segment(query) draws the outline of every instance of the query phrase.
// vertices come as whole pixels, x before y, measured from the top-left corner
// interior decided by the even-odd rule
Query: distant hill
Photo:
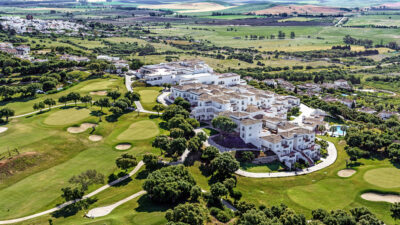
[[[266,2],[261,2],[263,3],[258,2],[254,3],[251,3],[235,6],[231,8],[222,10],[218,10],[217,12],[226,13],[234,13],[241,14],[253,12],[253,11],[267,9],[276,6],[277,4]]]

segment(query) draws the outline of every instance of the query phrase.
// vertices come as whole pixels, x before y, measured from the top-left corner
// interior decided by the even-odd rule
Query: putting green
[[[69,109],[63,110],[53,113],[47,117],[44,121],[45,124],[52,125],[65,125],[75,123],[80,121],[90,116],[91,111],[85,108],[78,109],[76,108],[71,108]]]
[[[119,140],[142,140],[146,139],[151,138],[159,134],[159,130],[157,124],[150,120],[145,120],[130,124],[129,128],[122,132],[117,138]]]
[[[159,96],[159,91],[153,90],[143,90],[139,91],[139,93],[141,97],[141,102],[146,103],[152,103],[156,101],[158,94]]]
[[[356,196],[356,192],[353,185],[349,180],[335,179],[328,179],[320,181],[314,184],[303,186],[299,186],[291,188],[287,192],[290,199],[296,203],[308,209],[315,209],[319,208],[328,209],[332,209],[343,208],[348,205],[352,203],[352,202]]]
[[[101,90],[105,90],[110,88],[117,83],[118,80],[114,79],[110,79],[108,80],[104,80],[91,83],[81,88],[80,91],[85,92],[96,91]]]
[[[384,188],[396,188],[400,187],[400,169],[392,168],[377,168],[379,169],[374,169],[367,171],[364,175],[364,180],[371,184]]]

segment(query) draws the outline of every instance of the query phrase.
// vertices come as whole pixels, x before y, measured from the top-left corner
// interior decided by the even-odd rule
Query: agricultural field
[[[349,20],[346,24],[346,26],[367,26],[365,27],[372,26],[400,26],[400,15],[392,15],[388,14],[390,15],[363,15],[352,17]]]

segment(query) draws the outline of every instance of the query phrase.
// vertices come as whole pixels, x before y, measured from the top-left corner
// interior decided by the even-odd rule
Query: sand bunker
[[[0,133],[6,132],[8,129],[7,127],[0,127]]]
[[[361,195],[361,199],[362,198],[368,201],[380,202],[384,202],[395,203],[400,202],[400,195],[388,194],[384,194],[369,192],[370,193],[365,193]]]
[[[90,135],[89,138],[90,141],[97,142],[102,140],[104,138],[102,136],[98,135]]]
[[[90,92],[90,96],[91,95],[106,96],[107,95],[107,91],[93,91],[95,92]]]
[[[117,150],[126,150],[130,149],[132,145],[130,144],[120,144],[115,147]]]
[[[81,133],[85,131],[90,128],[93,128],[97,126],[97,124],[88,123],[84,123],[79,126],[81,127],[70,127],[66,130],[70,133]]]
[[[338,176],[343,177],[349,177],[353,175],[355,172],[356,174],[356,170],[350,169],[346,169],[338,171]]]

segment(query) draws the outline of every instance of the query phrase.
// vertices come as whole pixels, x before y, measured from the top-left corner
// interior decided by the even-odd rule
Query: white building
[[[300,100],[292,96],[281,96],[274,93],[257,89],[247,85],[240,85],[230,86],[225,83],[219,85],[211,84],[191,83],[172,87],[170,96],[166,99],[172,102],[176,98],[181,97],[190,102],[192,106],[191,116],[199,120],[210,120],[219,115],[231,118],[238,125],[236,132],[240,138],[244,143],[252,145],[263,151],[271,151],[277,155],[280,161],[290,168],[301,158],[311,166],[315,159],[319,159],[319,146],[315,144],[315,130],[312,128],[302,128],[287,121],[286,116],[287,112],[293,107],[300,105]]]

